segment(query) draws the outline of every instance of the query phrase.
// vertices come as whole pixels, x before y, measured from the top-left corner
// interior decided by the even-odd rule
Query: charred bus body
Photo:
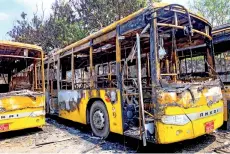
[[[35,66],[39,63],[43,64],[43,52],[41,48],[37,46],[28,44],[14,42],[4,41],[0,41],[0,75],[1,73],[0,82],[0,133],[10,131],[36,127],[42,127],[45,123],[45,100],[44,77],[44,67],[40,67],[38,70]],[[38,78],[38,74],[41,78],[41,83],[37,84]]]
[[[218,26],[213,28],[212,34],[213,36],[213,41],[215,53],[215,58],[216,72],[219,76],[220,77],[223,84],[222,89],[223,96],[224,100],[224,121],[227,127],[227,129],[230,129],[230,118],[229,114],[230,106],[230,63],[230,44],[229,46],[230,40],[230,24],[226,24],[224,25]]]
[[[91,125],[92,131],[96,136],[107,137],[110,131],[116,133],[142,139],[145,146],[147,141],[163,144],[171,143],[194,138],[211,132],[219,127],[223,124],[223,103],[220,83],[213,71],[214,65],[214,57],[211,33],[211,26],[206,20],[194,14],[190,13],[182,6],[174,4],[170,5],[159,3],[155,3],[150,7],[142,9],[77,42],[72,44],[49,55],[45,60],[47,97],[46,101],[47,105],[47,112],[69,120]],[[198,66],[196,62],[200,60],[203,66]]]

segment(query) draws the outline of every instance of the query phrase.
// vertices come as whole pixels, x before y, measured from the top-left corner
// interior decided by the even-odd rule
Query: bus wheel
[[[94,134],[99,137],[106,138],[108,137],[110,131],[109,124],[109,119],[107,111],[105,106],[101,101],[97,101],[93,103],[90,110],[90,122],[91,128]]]

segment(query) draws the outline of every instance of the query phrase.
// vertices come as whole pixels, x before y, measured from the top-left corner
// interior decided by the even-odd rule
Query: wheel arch
[[[90,99],[87,104],[86,111],[86,124],[89,124],[90,122],[90,109],[93,103],[97,101],[101,101],[105,106],[107,111],[107,108],[104,101],[100,98],[90,98]]]

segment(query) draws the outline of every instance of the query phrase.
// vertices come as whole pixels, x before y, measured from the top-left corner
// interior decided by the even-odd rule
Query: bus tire
[[[103,102],[99,101],[95,101],[92,105],[90,109],[90,125],[93,132],[96,136],[103,138],[107,138],[110,132],[109,121],[108,113],[106,108]]]

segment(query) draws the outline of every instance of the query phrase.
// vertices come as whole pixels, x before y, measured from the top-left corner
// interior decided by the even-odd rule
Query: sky
[[[48,17],[51,12],[51,7],[52,3],[56,0],[0,0],[0,40],[9,40],[10,38],[7,33],[9,31],[12,29],[17,19],[20,19],[20,16],[23,11],[28,14],[28,18],[31,18],[34,12],[37,12],[38,14],[42,14],[42,7],[43,5],[43,10],[45,10],[45,17]],[[170,3],[175,3],[183,5],[186,7],[188,7],[188,1],[190,0],[162,0],[163,2]]]

